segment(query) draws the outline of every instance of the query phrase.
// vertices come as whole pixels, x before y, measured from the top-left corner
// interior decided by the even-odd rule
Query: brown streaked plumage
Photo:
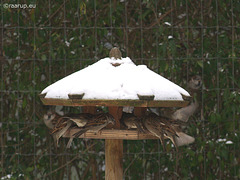
[[[58,114],[52,111],[48,111],[47,114],[44,115],[43,120],[47,127],[51,129],[51,133],[53,136],[54,140],[56,143],[56,145],[58,145],[59,139],[66,133],[69,128],[76,126],[80,128],[85,126],[89,120],[93,118],[93,116],[92,114],[84,113],[76,114],[72,114],[70,113],[63,116],[61,116]],[[71,137],[68,143],[67,147],[69,148],[71,144],[73,137]]]
[[[160,123],[157,119],[157,115],[152,113],[147,116],[143,118],[143,123],[147,130],[151,133],[159,138],[164,150],[165,150],[164,137],[164,132],[163,128],[162,128]]]
[[[120,52],[119,48],[115,47],[113,48],[112,48],[109,54],[110,59],[111,58],[120,59],[122,58],[121,50]]]
[[[123,113],[122,117],[122,121],[128,129],[139,129],[137,130],[141,133],[145,133],[145,132],[142,122],[141,118],[139,118],[133,115],[134,114],[127,113]]]
[[[178,146],[180,146],[192,143],[194,140],[194,138],[183,133],[180,127],[181,124],[182,126],[182,123],[178,121],[162,117],[157,116],[157,115],[152,113],[145,117],[143,120],[145,126],[151,133],[159,138],[165,150],[164,139],[170,139],[175,146],[178,151]]]
[[[72,136],[77,137],[78,137],[82,135],[84,133],[89,131],[94,132],[98,132],[109,124],[113,124],[113,125],[115,124],[115,120],[113,116],[111,114],[107,113],[99,113],[101,114],[94,115],[92,119],[88,121],[86,125],[79,131]]]

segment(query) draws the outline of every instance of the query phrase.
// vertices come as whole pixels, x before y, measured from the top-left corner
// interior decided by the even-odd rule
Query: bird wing
[[[178,132],[178,137],[175,136],[174,138],[177,146],[181,146],[190,144],[194,142],[195,140],[195,138],[186,134],[182,132]]]
[[[160,129],[158,124],[159,122],[154,118],[146,118],[143,122],[148,131],[149,131],[155,135],[160,138],[160,136],[161,138],[163,134],[161,133],[163,133],[162,129]]]
[[[81,130],[74,134],[73,135],[74,137],[78,137],[85,133],[89,131],[90,132],[96,132],[96,133],[102,129],[107,126],[108,122],[105,123],[100,125],[95,125],[89,126],[85,128],[81,129]]]
[[[196,102],[192,102],[189,106],[182,108],[174,112],[172,116],[171,117],[175,120],[180,120],[184,122],[187,122],[190,116],[192,116],[198,107],[200,105]]]
[[[82,119],[78,118],[68,118],[75,123],[78,127],[83,127],[87,124],[88,120],[87,119],[83,119],[82,117]]]
[[[144,133],[145,133],[145,131],[142,124],[141,120],[140,119],[138,120],[134,120],[134,122],[133,122],[137,128],[139,132]]]
[[[134,129],[139,129],[137,130],[142,133],[146,132],[144,131],[141,119],[136,117],[137,116],[131,115],[133,114],[124,113],[123,118],[122,116],[122,120],[124,123],[128,128],[129,129],[133,128]]]
[[[72,124],[72,122],[70,121],[68,121],[65,127],[64,127],[60,130],[57,132],[53,134],[54,138],[56,140],[57,146],[58,144],[59,139],[65,134],[65,133]]]
[[[164,150],[165,150],[164,137],[164,133],[160,127],[159,129],[158,123],[159,123],[155,118],[147,117],[143,119],[143,123],[147,130],[157,137],[158,137],[162,145]]]

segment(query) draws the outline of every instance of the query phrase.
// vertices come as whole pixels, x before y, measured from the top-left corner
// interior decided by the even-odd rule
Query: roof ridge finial
[[[112,48],[109,54],[109,57],[112,58],[112,57],[116,59],[121,59],[122,58],[122,54],[120,50],[118,49],[120,48],[115,47],[113,48]]]

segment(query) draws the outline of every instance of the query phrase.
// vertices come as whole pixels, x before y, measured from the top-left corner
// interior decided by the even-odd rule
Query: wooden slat
[[[44,105],[53,105],[72,106],[125,106],[144,107],[184,107],[188,105],[189,103],[189,101],[183,101],[177,100],[179,101],[171,100],[166,101],[154,100],[108,100],[102,99],[97,100],[87,99],[79,100],[81,99],[62,99],[44,98],[40,97],[40,98]]]
[[[79,138],[97,139],[117,139],[134,140],[153,139],[158,139],[158,138],[150,134],[142,134],[140,133],[136,130],[126,130],[106,129],[97,133],[91,132],[87,132],[80,136]],[[69,137],[78,131],[80,131],[77,129],[73,129],[69,131],[62,137]]]

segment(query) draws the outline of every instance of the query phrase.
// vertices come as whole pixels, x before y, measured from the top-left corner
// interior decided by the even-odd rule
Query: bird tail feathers
[[[177,133],[179,137],[176,136],[175,139],[176,145],[179,146],[187,145],[193,143],[195,140],[195,138],[188,135],[182,132],[179,132]]]

